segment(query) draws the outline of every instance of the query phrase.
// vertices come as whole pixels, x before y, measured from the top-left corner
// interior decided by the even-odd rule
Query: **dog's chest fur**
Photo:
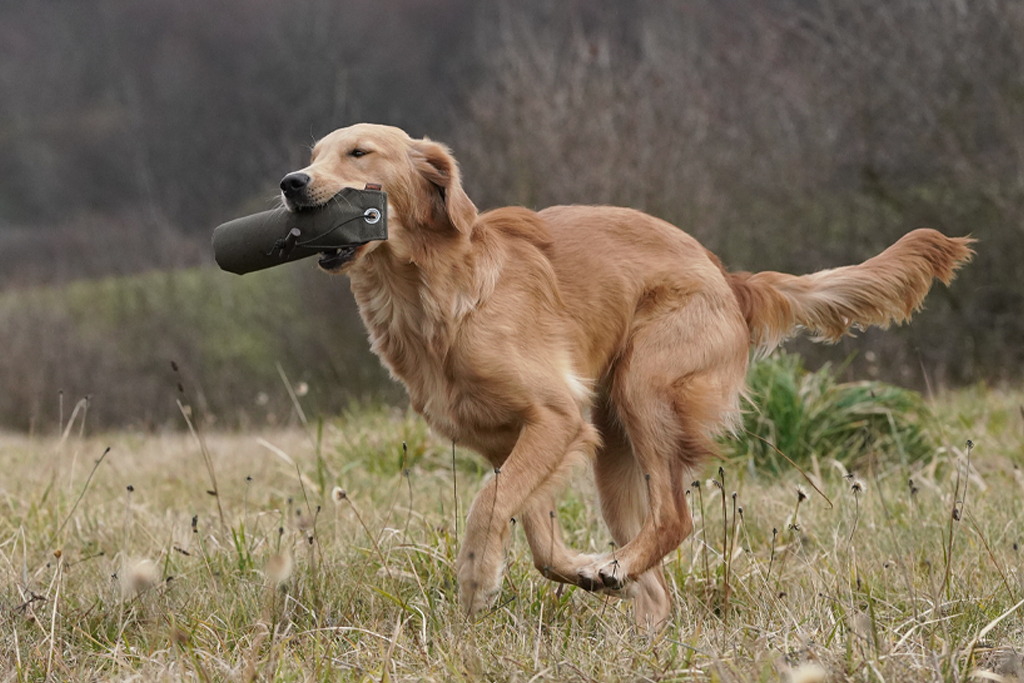
[[[359,277],[352,277],[352,289],[370,337],[371,348],[393,376],[406,387],[413,409],[424,417],[434,430],[455,442],[481,452],[490,460],[502,461],[514,444],[520,429],[516,413],[480,380],[472,358],[457,347],[457,338],[461,324],[477,303],[475,296],[451,287],[432,287],[413,271],[391,269],[371,270]]]

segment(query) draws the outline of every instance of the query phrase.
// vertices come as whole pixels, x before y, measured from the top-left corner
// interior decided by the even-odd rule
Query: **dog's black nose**
[[[285,196],[292,197],[297,195],[305,189],[309,184],[311,180],[310,176],[301,172],[293,172],[285,176],[282,180],[280,184],[281,189]]]

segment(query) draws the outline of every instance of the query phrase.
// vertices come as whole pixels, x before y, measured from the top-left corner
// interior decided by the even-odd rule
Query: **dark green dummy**
[[[224,270],[242,274],[317,255],[326,267],[341,264],[351,258],[357,247],[371,241],[387,239],[387,195],[382,190],[345,188],[322,206],[291,212],[283,207],[230,221],[219,226],[214,231],[212,241],[217,264]]]

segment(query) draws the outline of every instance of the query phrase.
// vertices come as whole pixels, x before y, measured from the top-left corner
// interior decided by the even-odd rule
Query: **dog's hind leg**
[[[610,396],[630,442],[648,504],[647,513],[638,531],[626,545],[595,560],[580,570],[580,586],[621,590],[656,566],[692,532],[692,520],[685,493],[693,470],[714,454],[714,434],[721,431],[736,412],[746,367],[748,340],[746,328],[740,317],[698,298],[684,307],[647,322],[633,334],[630,347],[613,372]]]
[[[613,408],[606,398],[594,410],[594,422],[602,436],[603,445],[598,449],[594,465],[595,480],[599,493],[603,517],[617,546],[622,548],[638,535],[648,514],[649,506],[645,480],[628,439]],[[670,614],[672,601],[662,567],[656,564],[637,578],[635,582],[622,596],[633,597],[635,617],[638,626],[656,630],[667,621]],[[618,553],[612,552],[613,560]]]

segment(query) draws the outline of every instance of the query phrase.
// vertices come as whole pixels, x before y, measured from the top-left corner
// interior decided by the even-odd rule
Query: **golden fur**
[[[390,127],[362,124],[332,132],[314,147],[305,189],[284,196],[291,209],[323,203],[343,187],[380,183],[389,196],[389,240],[366,244],[334,271],[347,273],[374,351],[408,391],[412,405],[439,433],[479,452],[497,469],[472,503],[457,567],[462,605],[471,613],[490,604],[498,593],[510,517],[521,520],[536,566],[551,579],[636,599],[636,621],[654,627],[667,620],[672,605],[660,563],[693,529],[685,493],[695,468],[714,451],[714,436],[735,424],[751,346],[768,349],[803,328],[823,339],[835,340],[854,327],[902,322],[920,305],[934,277],[948,283],[972,254],[969,237],[949,239],[932,230],[916,230],[868,262],[798,277],[774,272],[730,273],[694,239],[672,225],[633,209],[561,205],[538,212],[505,207],[480,214],[462,189],[458,167],[447,147]],[[564,547],[555,517],[556,497],[575,462],[592,460],[604,518],[618,547],[613,554],[583,555]]]

